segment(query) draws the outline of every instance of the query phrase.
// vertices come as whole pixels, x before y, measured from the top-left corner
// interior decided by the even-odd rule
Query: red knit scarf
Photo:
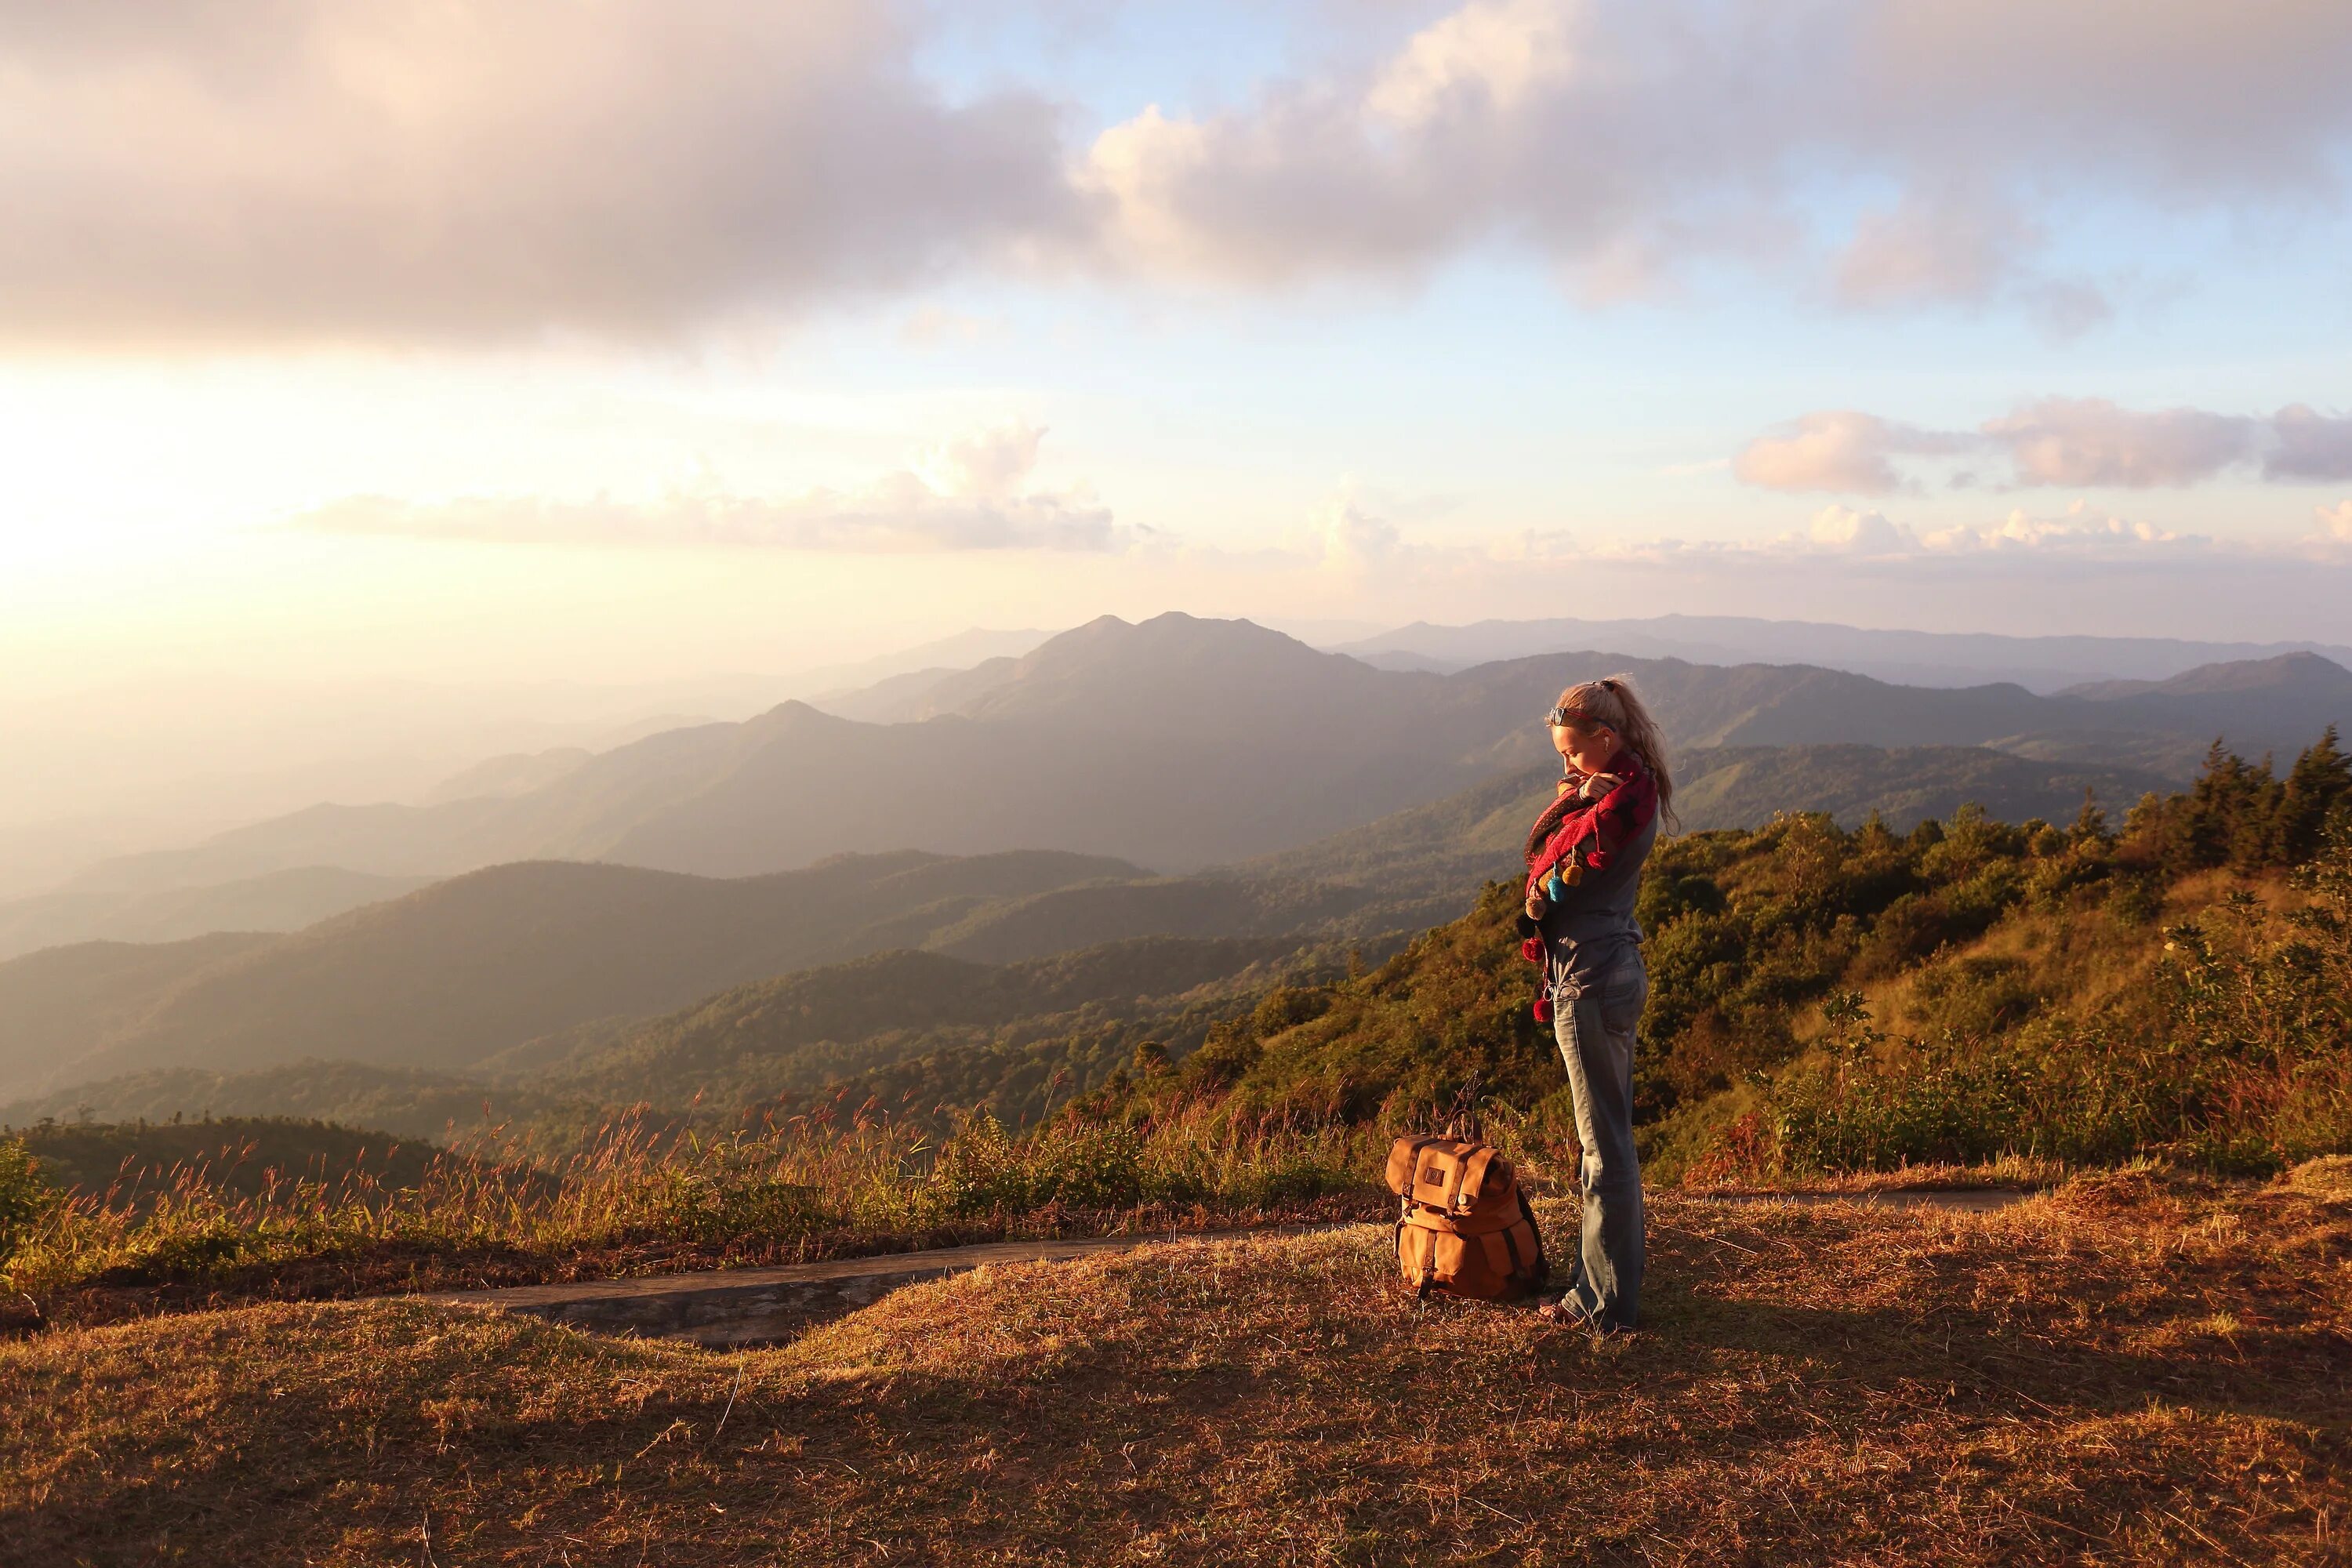
[[[1526,857],[1529,868],[1528,891],[1534,892],[1554,869],[1580,849],[1583,863],[1593,870],[1606,870],[1612,854],[1645,827],[1657,812],[1657,790],[1652,774],[1630,750],[1622,752],[1618,760],[1627,776],[1597,802],[1585,802],[1572,790],[1564,791],[1538,819],[1527,840]]]

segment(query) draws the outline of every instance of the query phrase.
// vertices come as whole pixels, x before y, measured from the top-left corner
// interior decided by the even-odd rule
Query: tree
[[[2336,726],[2329,724],[2319,740],[2299,755],[2284,784],[2275,823],[2276,853],[2289,865],[2305,863],[2317,854],[2330,814],[2352,798],[2352,759],[2340,749]]]

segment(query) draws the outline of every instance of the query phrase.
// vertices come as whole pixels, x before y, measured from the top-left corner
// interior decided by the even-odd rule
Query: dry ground
[[[11,1566],[75,1563],[537,1564],[1202,1563],[2352,1563],[2352,1183],[2308,1167],[2296,1183],[2225,1189],[2149,1173],[2088,1178],[1991,1215],[1655,1202],[1649,1325],[1601,1341],[1506,1309],[1414,1305],[1391,1285],[1382,1229],[1209,1246],[1178,1244],[1072,1264],[1008,1267],[907,1289],[782,1350],[732,1355],[599,1339],[530,1321],[386,1301],[264,1305],[47,1334],[0,1348],[0,1559]]]
[[[1356,1220],[1387,1210],[1393,1200],[1368,1185],[1364,1190],[1267,1205],[1149,1203],[1123,1208],[1076,1208],[1055,1204],[1035,1210],[891,1231],[849,1226],[773,1237],[748,1237],[719,1243],[672,1238],[627,1245],[448,1247],[409,1237],[372,1241],[224,1268],[173,1269],[109,1268],[88,1279],[0,1300],[0,1336],[37,1325],[88,1327],[162,1314],[200,1312],[262,1301],[324,1300],[409,1292],[424,1293],[825,1261],[1007,1240],[1168,1234]]]

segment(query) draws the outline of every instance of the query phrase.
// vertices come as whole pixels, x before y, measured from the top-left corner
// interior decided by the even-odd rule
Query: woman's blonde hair
[[[1648,771],[1655,784],[1661,816],[1669,826],[1679,826],[1672,808],[1673,785],[1667,752],[1661,731],[1637,694],[1628,676],[1616,675],[1568,687],[1560,695],[1555,712],[1570,721],[1604,725],[1615,731]]]

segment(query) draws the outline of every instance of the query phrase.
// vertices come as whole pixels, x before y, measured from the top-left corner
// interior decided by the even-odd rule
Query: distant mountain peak
[[[747,735],[755,734],[763,739],[805,728],[838,728],[851,722],[828,713],[803,700],[791,698],[745,721],[742,727]]]
[[[2098,700],[2110,700],[2138,696],[2207,696],[2297,689],[2317,691],[2352,689],[2352,670],[2317,653],[2299,649],[2263,658],[2215,662],[2199,666],[2160,681],[2126,680],[2089,683],[2068,689],[2063,695]]]

